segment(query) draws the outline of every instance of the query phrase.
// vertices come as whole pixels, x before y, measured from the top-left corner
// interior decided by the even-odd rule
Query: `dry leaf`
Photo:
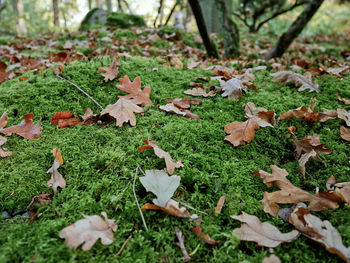
[[[203,101],[199,99],[179,98],[171,99],[173,98],[165,98],[165,100],[169,102],[174,104],[176,107],[184,109],[189,109],[192,104],[196,104],[196,105],[201,103]]]
[[[298,140],[298,139],[293,132],[297,129],[293,126],[292,126],[288,128],[288,132],[289,132],[291,136],[290,138],[294,140],[294,143],[293,143],[295,151],[294,152],[295,159],[298,160],[299,165],[300,167],[300,171],[302,175],[305,175],[305,165],[306,163],[309,159],[311,157],[317,161],[322,162],[322,160],[318,154],[318,153],[329,154],[330,154],[332,150],[330,149],[324,148],[325,144],[321,144],[320,141],[319,136],[316,134],[312,135],[314,136],[309,136],[305,137],[301,140]]]
[[[280,259],[275,255],[273,254],[271,254],[270,257],[267,257],[263,259],[262,263],[281,263]]]
[[[159,108],[163,111],[171,113],[182,116],[186,116],[186,112],[185,112],[180,108],[176,107],[173,103],[169,103],[169,104],[159,106]]]
[[[138,106],[131,101],[124,98],[120,98],[115,104],[111,104],[106,107],[101,113],[101,115],[107,114],[115,119],[116,119],[116,126],[118,127],[122,127],[123,123],[129,121],[131,126],[135,126],[136,124],[136,117],[134,113],[142,113],[144,112],[142,108]]]
[[[249,120],[249,118],[254,118],[259,126],[262,127],[272,127],[276,125],[275,115],[275,111],[268,111],[267,109],[260,107],[256,107],[254,103],[250,102],[249,102],[245,104],[245,110],[246,116]]]
[[[176,56],[172,56],[171,61],[171,65],[176,68],[183,68],[183,64],[180,59]]]
[[[238,101],[241,96],[243,95],[243,91],[246,91],[246,89],[243,85],[242,81],[236,78],[231,78],[231,79],[227,81],[223,84],[221,86],[223,93],[222,92],[222,97],[228,97],[228,99],[230,99]]]
[[[65,243],[67,247],[75,249],[83,243],[82,249],[85,251],[90,250],[97,240],[101,237],[101,243],[105,245],[111,244],[114,240],[113,232],[117,231],[117,225],[115,224],[115,220],[111,220],[107,218],[107,214],[105,212],[101,212],[104,219],[97,215],[89,216],[83,215],[85,219],[79,220],[72,225],[69,226],[60,231],[59,236],[65,239]]]
[[[0,129],[5,127],[7,125],[8,117],[7,119],[7,114],[5,111],[0,118]]]
[[[222,195],[224,196],[221,196],[218,202],[215,210],[215,214],[216,216],[220,214],[225,202],[226,196],[227,195]]]
[[[145,176],[139,178],[141,183],[145,188],[147,192],[150,191],[156,195],[157,199],[152,200],[154,204],[158,206],[165,207],[168,201],[169,201],[180,184],[180,180],[181,180],[180,176],[175,176],[177,175],[170,176],[163,170],[145,170]]]
[[[303,91],[309,88],[310,92],[316,91],[318,94],[320,91],[318,85],[316,82],[312,82],[311,77],[309,78],[300,74],[290,71],[280,71],[282,72],[278,72],[270,74],[273,78],[274,76],[273,81],[278,81],[284,84],[290,82],[294,83],[296,86],[300,86],[301,87],[297,90],[299,91]]]
[[[262,178],[264,183],[269,187],[276,186],[282,190],[270,193],[264,192],[264,197],[261,201],[265,212],[273,216],[276,216],[279,210],[278,204],[292,204],[302,202],[310,202],[308,208],[313,211],[319,211],[332,208],[333,209],[339,207],[338,202],[339,200],[334,201],[327,198],[323,198],[321,194],[317,194],[313,195],[293,185],[286,177],[289,173],[284,169],[283,169],[271,164],[272,174],[266,172],[261,170],[257,170],[253,172],[253,174]]]
[[[58,187],[63,188],[67,187],[66,186],[66,183],[63,177],[58,171],[58,169],[63,163],[62,155],[60,150],[56,148],[55,148],[51,151],[53,154],[55,159],[54,160],[52,167],[46,172],[51,174],[51,178],[50,179],[47,183],[48,186],[53,187],[51,188],[56,192]]]
[[[151,88],[147,85],[142,91],[141,88],[141,81],[140,77],[136,77],[132,83],[127,75],[126,74],[124,78],[120,78],[119,80],[122,85],[117,85],[116,87],[121,90],[126,92],[130,94],[129,95],[123,96],[117,96],[120,98],[131,99],[131,101],[135,104],[144,106],[151,105],[152,105],[152,101],[150,99]]]
[[[326,220],[323,221],[317,217],[311,214],[310,211],[302,207],[296,207],[289,219],[289,222],[295,226],[303,235],[319,243],[327,249],[331,253],[336,254],[340,257],[346,262],[350,262],[350,247],[346,247],[343,245],[341,236],[335,227],[334,228],[330,222]]]
[[[7,150],[6,148],[2,147],[2,145],[6,143],[7,139],[5,137],[1,136],[0,137],[0,157],[4,158],[10,156],[12,156],[12,152]],[[1,120],[0,119],[0,124],[1,124]],[[0,126],[1,128],[1,125]]]
[[[6,128],[0,128],[0,133],[2,133],[8,136],[11,136],[13,132],[14,133],[24,138],[29,140],[33,140],[39,138],[41,133],[40,121],[38,124],[34,125],[33,122],[34,115],[31,113],[28,114],[24,115],[24,119],[20,124]]]
[[[336,92],[337,98],[338,100],[343,102],[344,104],[349,105],[350,104],[350,100],[348,99],[341,98],[337,90]]]
[[[287,112],[282,113],[280,114],[280,118],[281,120],[293,118],[302,118],[303,121],[315,122],[318,121],[319,117],[319,112],[313,112],[316,100],[316,99],[314,96],[312,99],[312,103],[310,107],[304,106],[301,107],[295,110],[290,110]]]
[[[184,257],[184,259],[183,257],[184,262],[188,262],[192,260],[191,259],[185,247],[184,242],[185,239],[181,231],[178,227],[175,227],[174,233],[178,239],[179,243],[178,241],[176,244],[181,250]]]
[[[167,203],[165,207],[159,206],[153,204],[147,203],[141,207],[141,209],[142,211],[147,210],[161,210],[169,214],[170,215],[183,218],[196,219],[199,217],[195,214],[191,215],[190,214],[186,209],[185,207],[179,207],[179,203],[172,199],[170,199]]]
[[[338,118],[343,119],[346,123],[347,126],[350,127],[350,111],[348,112],[344,109],[337,109],[338,117]]]
[[[185,94],[194,96],[211,97],[216,96],[216,93],[213,91],[208,92],[210,93],[206,93],[206,91],[202,88],[192,88],[194,89],[189,89],[183,92],[185,93]]]
[[[100,74],[104,77],[104,81],[106,82],[110,80],[111,81],[115,79],[118,75],[119,74],[117,66],[120,66],[119,59],[120,58],[116,58],[109,66],[105,67],[100,67],[98,70],[101,72],[105,72],[104,74]]]
[[[350,141],[350,129],[347,128],[343,126],[341,126],[340,129],[340,134],[341,138],[342,138],[347,141]]]
[[[327,189],[331,192],[321,193],[318,195],[328,198],[336,200],[341,200],[341,202],[343,202],[347,204],[350,204],[350,182],[337,182],[334,176],[331,176],[327,181],[326,185]]]
[[[288,233],[282,233],[274,226],[267,222],[261,222],[256,216],[250,215],[242,211],[242,214],[238,216],[231,216],[231,218],[238,220],[244,223],[240,228],[236,228],[233,232],[239,236],[241,240],[257,242],[259,247],[260,246],[268,247],[272,248],[276,247],[282,243],[286,242],[290,242],[296,239],[299,235],[298,231],[294,230]]]
[[[164,158],[165,160],[167,172],[171,175],[174,173],[175,168],[179,168],[184,166],[181,162],[181,160],[180,160],[176,162],[173,161],[169,153],[164,151],[158,147],[156,143],[154,141],[150,140],[144,140],[144,143],[146,143],[146,145],[141,146],[138,150],[141,152],[146,149],[153,148],[155,154],[160,158]]]
[[[224,128],[226,133],[230,135],[226,136],[224,140],[226,140],[233,144],[235,146],[244,145],[247,143],[251,142],[255,137],[255,130],[259,130],[259,126],[257,122],[254,118],[250,118],[244,122],[234,122],[227,124]]]
[[[6,72],[7,64],[1,61],[0,62],[0,83],[3,82],[4,82],[14,77],[16,75],[10,71]]]
[[[201,226],[201,220],[199,217],[196,221],[196,227],[192,227],[192,231],[199,237],[204,240],[204,242],[214,247],[221,242],[217,241],[216,241],[212,239],[209,235],[204,234],[204,233]]]
[[[51,119],[51,124],[58,124],[57,128],[68,128],[73,127],[81,123],[82,123],[82,121],[74,116],[74,114],[70,112],[65,111],[61,111],[54,114]]]

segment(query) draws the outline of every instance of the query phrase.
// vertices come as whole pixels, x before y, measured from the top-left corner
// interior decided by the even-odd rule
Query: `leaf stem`
[[[146,230],[147,231],[148,231],[148,227],[147,226],[141,209],[136,195],[135,186],[138,170],[139,169],[141,169],[139,165],[138,165],[136,169],[133,183],[133,192],[137,206],[139,210],[144,226]]]

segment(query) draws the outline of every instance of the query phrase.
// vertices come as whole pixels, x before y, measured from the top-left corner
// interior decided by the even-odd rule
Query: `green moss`
[[[146,26],[146,24],[142,16],[129,14],[124,13],[112,12],[107,18],[106,26],[111,26],[119,28],[123,28],[140,27]]]
[[[32,261],[41,262],[106,262],[112,259],[137,224],[138,230],[115,262],[182,262],[181,250],[174,245],[175,237],[172,233],[176,225],[181,229],[186,238],[186,247],[195,262],[259,262],[269,254],[268,249],[256,247],[253,242],[239,242],[231,231],[241,223],[230,218],[231,214],[238,214],[244,211],[272,223],[284,232],[292,230],[292,226],[263,212],[260,202],[264,191],[273,191],[265,186],[260,179],[250,174],[257,169],[269,170],[269,165],[274,164],[287,169],[291,183],[313,193],[317,187],[324,191],[327,178],[334,174],[339,181],[348,181],[350,148],[339,136],[339,127],[343,120],[331,120],[324,123],[307,124],[297,119],[282,121],[274,128],[266,128],[256,131],[256,139],[247,145],[235,147],[223,140],[225,136],[224,125],[231,122],[244,120],[243,104],[249,101],[278,113],[304,105],[309,105],[313,94],[306,92],[298,92],[297,88],[272,82],[268,70],[256,73],[255,84],[261,91],[249,90],[238,103],[219,96],[203,99],[202,104],[192,106],[192,112],[201,116],[201,120],[193,120],[159,111],[158,105],[166,104],[165,97],[185,97],[183,92],[195,76],[208,76],[210,72],[163,67],[161,62],[152,59],[133,58],[121,60],[120,77],[128,74],[131,80],[140,75],[143,89],[146,85],[152,87],[151,98],[154,104],[143,116],[137,114],[137,124],[134,128],[126,125],[118,129],[113,122],[106,126],[79,126],[68,129],[58,129],[49,123],[54,112],[66,110],[81,116],[89,106],[97,113],[98,108],[87,98],[69,84],[55,77],[50,70],[37,73],[26,73],[30,80],[21,82],[17,78],[0,84],[0,113],[7,111],[10,125],[19,123],[23,115],[29,112],[34,112],[34,123],[41,121],[43,128],[41,138],[30,142],[13,134],[4,146],[13,151],[13,156],[0,160],[0,211],[12,211],[25,209],[34,195],[52,192],[46,185],[49,176],[46,172],[53,160],[51,149],[57,146],[61,151],[65,162],[59,170],[66,180],[68,186],[54,195],[52,204],[40,208],[41,217],[35,222],[22,221],[19,217],[6,220],[0,218],[0,262]],[[181,178],[181,184],[174,196],[210,215],[202,217],[202,226],[205,232],[222,243],[212,249],[191,232],[193,222],[173,217],[161,212],[145,211],[144,215],[150,231],[145,233],[132,193],[132,180],[137,164],[144,169],[161,169],[165,167],[164,161],[155,156],[152,150],[136,151],[146,137],[155,140],[161,148],[169,152],[174,160],[182,160],[184,167],[175,171]],[[66,225],[82,218],[79,212],[89,215],[98,214],[105,210],[109,217],[115,219],[119,227],[115,234],[116,242],[106,247],[99,242],[89,251],[67,249],[58,234]],[[66,65],[62,74],[94,97],[103,107],[116,101],[123,92],[114,87],[119,81],[104,83],[97,68],[111,64],[112,58],[102,58],[84,62],[75,62]],[[286,129],[292,125],[297,126],[297,138],[318,133],[325,144],[333,149],[332,155],[321,156],[325,162],[319,163],[312,160],[307,164],[305,181],[298,174],[298,165],[293,156],[293,148]],[[284,262],[342,262],[337,257],[327,252],[323,247],[301,236],[294,242],[280,245],[273,251]],[[350,92],[342,87],[350,87],[350,77],[339,79],[328,75],[317,78],[321,91],[317,96],[316,110],[346,108],[335,98],[335,91],[339,90],[344,97],[350,97]],[[316,213],[320,218],[329,220],[340,231],[345,246],[350,246],[350,208],[342,205],[340,209]],[[136,192],[141,205],[152,200],[153,194],[147,193],[137,181]],[[216,217],[214,211],[217,201],[224,194],[228,196],[222,213]],[[156,66],[159,71],[151,71]]]
[[[130,41],[130,40],[134,40],[133,39],[137,38],[137,34],[136,33],[129,30],[121,29],[117,29],[116,31],[115,29],[114,36],[118,38],[123,38],[123,37]]]

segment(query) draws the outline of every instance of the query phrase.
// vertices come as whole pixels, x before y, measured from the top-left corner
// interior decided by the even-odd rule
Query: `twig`
[[[147,231],[148,231],[148,227],[147,227],[143,214],[138,201],[137,198],[135,190],[135,186],[137,175],[137,173],[139,168],[139,164],[136,169],[133,183],[133,192],[137,206],[139,210],[144,226],[146,230]]]
[[[85,95],[92,101],[103,111],[105,109],[95,100],[86,92],[80,88],[75,84],[68,80],[57,74],[58,75],[54,75],[57,77],[63,80],[72,85]]]
[[[130,235],[123,244],[120,249],[113,258],[115,258],[119,256],[122,252],[124,249],[126,245],[132,237],[132,234],[130,234]]]
[[[194,208],[187,204],[173,197],[172,198],[172,199],[178,202],[184,206],[197,212],[201,213],[205,215],[209,215],[208,214],[204,212]]]
[[[175,244],[181,249],[181,250],[183,254],[184,258],[183,257],[184,262],[189,262],[191,259],[191,257],[189,256],[184,244],[184,236],[182,234],[181,230],[177,227],[175,227],[174,233],[178,239],[180,241]]]

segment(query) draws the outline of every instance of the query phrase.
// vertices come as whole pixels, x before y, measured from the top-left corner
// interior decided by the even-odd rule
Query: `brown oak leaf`
[[[337,90],[336,92],[337,98],[338,100],[343,102],[344,104],[349,105],[350,104],[350,100],[349,99],[345,99],[341,97],[340,96]]]
[[[181,162],[181,160],[180,160],[176,162],[173,161],[169,153],[159,148],[155,142],[151,140],[143,140],[146,145],[144,145],[137,149],[141,152],[144,151],[146,149],[153,149],[155,154],[160,158],[164,158],[165,160],[167,172],[171,175],[174,173],[175,169],[175,168],[179,168],[184,166]]]
[[[7,64],[1,61],[0,62],[0,83],[3,82],[4,82],[14,77],[15,75],[14,73],[10,71],[6,72]]]
[[[220,95],[223,97],[228,97],[228,99],[230,99],[238,101],[241,96],[243,95],[243,91],[246,91],[246,87],[244,86],[242,81],[237,78],[232,78],[222,84],[221,86],[223,93]]]
[[[52,187],[52,189],[56,192],[58,187],[63,188],[67,187],[66,186],[66,183],[62,175],[58,172],[58,167],[59,169],[60,165],[63,165],[63,161],[62,157],[61,152],[59,149],[55,148],[51,151],[55,158],[52,167],[46,172],[51,174],[51,178],[50,179],[47,183],[48,186]]]
[[[106,82],[110,80],[111,81],[115,79],[118,76],[119,72],[117,66],[120,66],[119,59],[120,58],[116,58],[110,65],[106,67],[101,67],[97,69],[101,72],[106,72],[102,74],[100,74],[104,77],[104,81]]]
[[[169,98],[165,98],[165,100],[169,102],[174,104],[177,107],[184,109],[189,109],[192,104],[194,104],[196,105],[201,103],[203,101],[199,99],[181,98],[174,98],[176,99]]]
[[[319,195],[329,199],[340,200],[345,203],[350,204],[350,182],[337,182],[337,181],[334,176],[331,176],[327,181],[326,186],[328,191],[330,192],[319,193]]]
[[[7,150],[6,148],[2,147],[6,142],[7,140],[5,137],[1,136],[0,137],[0,157],[4,158],[12,155],[12,152]]]
[[[85,251],[90,250],[97,240],[101,238],[101,243],[105,245],[111,244],[114,240],[113,232],[117,231],[117,225],[115,224],[115,220],[108,219],[106,212],[101,212],[101,215],[105,218],[103,219],[97,215],[89,216],[83,215],[84,219],[79,220],[73,224],[61,230],[59,234],[60,238],[65,239],[65,243],[67,247],[75,249],[83,243],[82,249]]]
[[[34,115],[31,113],[24,115],[24,119],[20,124],[8,127],[9,128],[1,128],[0,126],[0,133],[2,133],[8,136],[11,136],[13,132],[14,133],[24,138],[29,140],[33,140],[39,138],[41,133],[40,121],[39,123],[34,125],[33,122]],[[7,121],[7,116],[6,118],[6,123]]]
[[[267,257],[263,259],[262,263],[281,263],[280,259],[275,255],[273,254],[271,254],[270,257]]]
[[[332,225],[327,219],[323,221],[314,215],[311,214],[309,210],[302,207],[297,206],[292,213],[289,218],[289,222],[295,226],[303,235],[317,242],[326,248],[329,252],[337,255],[347,262],[350,262],[350,247],[346,247],[343,245],[341,236],[337,230]]]
[[[206,93],[206,91],[202,88],[192,88],[194,89],[189,89],[183,92],[185,93],[185,94],[194,96],[211,97],[216,96],[216,93],[213,91],[208,92],[210,93]]]
[[[327,198],[322,197],[321,194],[311,194],[293,185],[286,177],[289,173],[284,169],[282,169],[274,165],[271,165],[272,175],[266,172],[261,170],[257,170],[253,172],[253,174],[262,178],[264,183],[269,187],[276,186],[282,190],[271,193],[264,192],[264,197],[261,201],[265,212],[273,216],[276,216],[279,210],[278,204],[292,204],[302,202],[309,202],[308,208],[313,211],[319,211],[332,208],[332,209],[339,208],[338,202],[341,200],[331,200]]]
[[[118,127],[122,127],[123,123],[126,122],[130,122],[131,127],[136,125],[136,117],[134,113],[143,113],[144,111],[143,109],[135,104],[131,101],[127,99],[123,98],[120,98],[115,104],[111,104],[106,107],[101,113],[101,115],[107,114],[115,119],[116,119],[116,126]]]
[[[142,91],[141,88],[141,81],[140,77],[136,77],[132,83],[127,75],[126,74],[124,78],[120,78],[119,80],[122,85],[117,85],[116,87],[121,90],[126,92],[130,94],[129,95],[123,96],[117,96],[120,98],[130,99],[134,104],[145,106],[150,105],[152,105],[152,101],[150,99],[151,88],[147,85]]]
[[[294,141],[294,149],[295,149],[294,153],[295,159],[299,161],[298,162],[300,167],[300,171],[302,175],[305,175],[305,165],[306,163],[309,159],[311,157],[317,161],[322,162],[322,160],[318,154],[318,153],[329,154],[330,154],[332,150],[328,148],[324,148],[325,144],[321,144],[319,136],[316,134],[312,135],[314,136],[309,136],[305,137],[301,140],[298,140],[298,139],[293,132],[297,129],[293,126],[292,126],[288,128],[288,132],[290,133],[291,137]]]
[[[201,226],[201,220],[199,217],[196,221],[196,227],[192,227],[192,231],[199,237],[204,240],[204,242],[214,247],[218,244],[220,243],[220,241],[216,241],[209,236],[210,235],[204,234],[204,233]]]
[[[261,246],[273,248],[276,247],[282,243],[286,242],[290,242],[296,239],[300,234],[298,231],[294,230],[288,233],[282,233],[274,226],[267,222],[261,222],[256,216],[250,215],[242,211],[242,215],[236,216],[232,215],[231,218],[238,220],[244,223],[240,228],[236,228],[233,232],[239,236],[241,240],[250,241],[256,242],[258,246]]]
[[[179,106],[176,106],[182,104],[176,103],[178,102],[174,100],[177,105],[174,104],[174,103],[175,102],[164,105],[160,105],[159,108],[163,111],[186,117],[192,119],[200,119],[200,117],[196,114],[193,113],[187,109]]]
[[[350,129],[343,126],[341,126],[340,129],[340,134],[341,138],[342,138],[347,141],[350,141]]]
[[[259,126],[257,122],[254,118],[250,118],[244,122],[234,122],[227,124],[224,128],[226,133],[230,135],[226,136],[224,140],[226,140],[233,144],[235,146],[244,145],[247,143],[251,142],[255,137],[255,130],[259,130]]]
[[[249,118],[254,118],[260,127],[272,127],[276,125],[275,115],[275,111],[270,111],[264,108],[260,107],[256,107],[254,103],[250,102],[249,102],[245,104],[245,109],[246,117]]]
[[[296,73],[292,71],[280,71],[282,72],[278,72],[270,74],[273,78],[273,81],[277,81],[282,83],[286,83],[291,82],[300,87],[297,91],[303,91],[307,89],[311,92],[315,91],[318,93],[320,92],[318,84],[316,82],[312,82],[311,78],[311,74],[306,76]]]
[[[338,118],[343,119],[346,123],[347,126],[350,127],[350,110],[349,112],[344,109],[337,109],[338,117]]]
[[[52,116],[51,120],[51,124],[58,124],[57,128],[68,128],[73,127],[81,123],[82,123],[82,121],[74,116],[74,114],[70,112],[64,111],[59,111],[61,112],[57,112]]]

